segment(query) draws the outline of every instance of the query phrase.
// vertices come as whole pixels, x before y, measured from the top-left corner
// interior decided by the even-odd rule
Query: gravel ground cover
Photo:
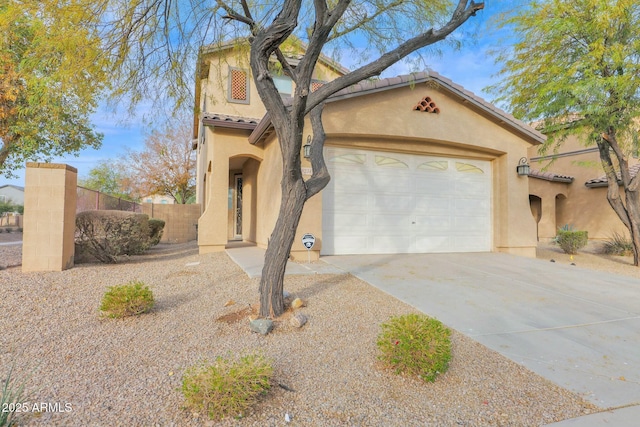
[[[24,400],[32,411],[35,403],[45,403],[46,411],[27,412],[19,418],[24,425],[97,426],[208,425],[237,426],[418,426],[538,426],[600,410],[577,395],[555,385],[455,331],[453,335],[453,357],[449,370],[433,383],[394,375],[383,369],[376,360],[376,340],[380,324],[393,315],[407,314],[415,310],[349,275],[287,276],[284,289],[307,301],[307,306],[298,310],[310,319],[300,330],[289,325],[286,312],[271,334],[263,336],[250,332],[246,313],[256,306],[258,282],[250,279],[223,253],[199,255],[195,243],[180,245],[159,245],[145,254],[116,265],[84,264],[63,272],[23,273],[17,267],[0,270],[0,378],[4,378],[13,363],[18,377],[27,380],[28,393]],[[231,357],[257,351],[272,359],[275,372],[274,386],[258,405],[242,418],[211,422],[205,416],[184,409],[180,387],[184,369],[202,360],[212,361],[218,356]],[[138,279],[153,289],[156,305],[150,314],[121,320],[101,318],[97,309],[107,287]],[[0,246],[0,259],[6,259],[16,246]]]

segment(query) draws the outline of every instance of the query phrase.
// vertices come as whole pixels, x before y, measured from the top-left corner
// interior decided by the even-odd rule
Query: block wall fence
[[[151,218],[161,219],[165,221],[165,225],[161,242],[164,243],[184,243],[197,239],[197,231],[196,226],[201,213],[199,204],[152,204],[142,203],[142,213],[146,214]]]

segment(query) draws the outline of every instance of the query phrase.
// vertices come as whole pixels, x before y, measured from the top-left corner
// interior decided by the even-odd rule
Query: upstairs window
[[[230,68],[229,75],[228,102],[248,104],[249,102],[249,78],[248,73],[244,70],[236,68]]]
[[[285,75],[273,75],[273,80],[276,87],[281,95],[286,95],[290,96],[292,93],[292,80],[289,76]]]

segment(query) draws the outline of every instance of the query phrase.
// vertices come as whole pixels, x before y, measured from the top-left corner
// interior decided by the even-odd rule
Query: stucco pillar
[[[225,249],[228,239],[228,196],[229,174],[229,164],[228,157],[224,156],[214,156],[211,173],[207,176],[207,180],[210,184],[206,187],[209,193],[205,196],[206,204],[204,211],[198,222],[198,237],[199,253],[206,253],[222,251]]]
[[[551,196],[541,198],[541,218],[538,224],[538,237],[540,241],[547,241],[555,237],[556,233],[556,198]]]
[[[519,158],[523,157],[522,153],[517,152],[501,156],[495,160],[494,171],[494,243],[496,251],[535,258],[537,245],[536,230],[536,224],[530,209],[529,196],[529,178],[525,176],[519,176],[516,172],[516,166]]]
[[[22,266],[22,271],[60,271],[73,267],[74,263],[74,247],[75,221],[77,198],[77,169],[65,164],[37,163],[27,163],[25,182],[24,224]]]

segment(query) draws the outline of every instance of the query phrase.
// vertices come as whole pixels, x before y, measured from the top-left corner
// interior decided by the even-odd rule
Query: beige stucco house
[[[607,180],[601,164],[597,146],[587,146],[575,136],[571,136],[555,152],[545,155],[540,155],[537,147],[529,147],[529,156],[532,169],[529,180],[531,209],[537,224],[537,233],[540,241],[548,241],[556,235],[558,228],[568,226],[576,230],[587,230],[590,239],[609,239],[615,234],[628,235],[627,230],[607,201]],[[639,167],[636,160],[632,158],[632,163],[636,163],[631,169],[632,173],[637,173]]]
[[[527,156],[530,149],[544,141],[544,136],[534,129],[436,73],[417,73],[394,78],[363,82],[340,92],[329,99],[324,110],[323,119],[326,134],[325,157],[331,176],[329,185],[306,203],[292,251],[292,256],[306,258],[308,253],[300,240],[305,233],[311,233],[317,238],[311,256],[335,254],[455,252],[499,251],[535,257],[536,226],[529,203],[529,178],[517,175],[516,168],[520,159]],[[200,112],[197,118],[194,147],[197,152],[197,200],[203,211],[198,224],[198,244],[202,253],[223,250],[229,241],[238,240],[266,247],[276,219],[280,200],[281,158],[276,136],[250,77],[248,65],[233,54],[234,46],[228,45],[203,51],[200,62],[200,80],[196,92]],[[325,57],[317,65],[314,86],[341,75],[345,70]],[[292,83],[286,75],[276,78],[283,97],[292,94]],[[303,158],[303,175],[311,176],[311,165]],[[312,132],[308,123],[303,139]]]

